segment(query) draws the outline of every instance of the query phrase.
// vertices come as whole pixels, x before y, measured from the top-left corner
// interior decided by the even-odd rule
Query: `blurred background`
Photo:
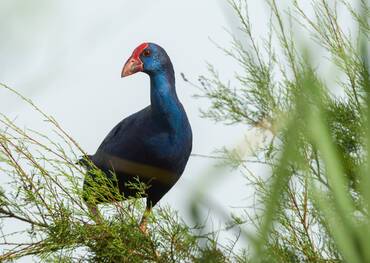
[[[238,69],[234,61],[227,57],[223,53],[212,41],[223,47],[230,47],[230,32],[238,36],[238,20],[226,1],[202,0],[174,1],[168,0],[144,1],[113,0],[109,2],[85,0],[77,1],[67,0],[61,1],[39,0],[30,1],[10,0],[1,0],[0,5],[0,82],[7,84],[35,102],[41,109],[55,118],[61,125],[82,147],[87,153],[94,153],[106,134],[122,119],[146,106],[150,103],[149,94],[149,78],[142,73],[121,80],[120,73],[123,65],[136,46],[143,42],[155,42],[164,47],[171,58],[175,68],[177,81],[177,93],[187,112],[193,129],[193,153],[197,154],[208,155],[225,145],[231,147],[238,145],[247,137],[250,142],[258,143],[259,137],[254,134],[245,126],[216,124],[208,120],[200,118],[199,109],[207,107],[208,100],[196,100],[193,96],[198,90],[182,80],[179,73],[184,73],[188,79],[196,82],[199,75],[207,75],[207,62],[215,66],[225,80],[232,78],[234,73]],[[192,156],[189,161],[183,176],[167,195],[160,201],[160,205],[168,205],[179,211],[180,216],[186,220],[190,220],[189,203],[195,191],[201,190],[206,198],[204,205],[204,216],[210,218],[218,218],[218,211],[238,213],[240,208],[248,206],[251,192],[246,192],[246,182],[240,172],[229,170],[222,172],[222,176],[217,175],[219,168],[213,168],[217,160]],[[39,115],[35,114],[26,104],[7,92],[1,90],[0,111],[17,119],[17,123],[26,127],[41,131],[44,124]],[[250,1],[251,21],[257,36],[265,34],[268,14],[263,1]],[[209,224],[223,224],[221,219],[210,220]],[[251,165],[250,169],[259,169]]]

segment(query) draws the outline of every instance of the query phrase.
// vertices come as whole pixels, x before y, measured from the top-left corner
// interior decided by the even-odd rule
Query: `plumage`
[[[171,61],[164,49],[153,43],[143,43],[135,49],[132,55],[126,63],[122,72],[122,77],[141,71],[149,75],[150,79],[150,92],[151,104],[145,108],[124,119],[113,128],[103,141],[94,155],[90,156],[91,161],[109,177],[112,171],[115,171],[120,191],[127,197],[136,195],[136,191],[126,185],[136,177],[150,186],[146,192],[148,209],[155,205],[179,179],[184,170],[192,149],[192,131],[185,111],[176,94],[174,70]],[[86,191],[89,186],[85,179],[84,187]],[[95,176],[90,173],[86,176]]]

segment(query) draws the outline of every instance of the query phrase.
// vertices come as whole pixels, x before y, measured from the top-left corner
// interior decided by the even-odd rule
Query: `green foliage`
[[[77,163],[78,157],[86,155],[81,148],[61,127],[53,118],[45,114],[29,100],[2,83],[1,86],[18,96],[42,116],[56,136],[52,139],[31,129],[23,129],[5,115],[1,115],[0,149],[2,178],[6,178],[6,183],[0,193],[0,217],[1,223],[0,262],[12,261],[27,256],[35,256],[34,259],[41,262],[74,262],[78,261],[99,262],[208,262],[225,262],[226,259],[217,244],[216,237],[213,233],[205,233],[200,236],[195,234],[199,229],[187,226],[179,217],[176,212],[167,207],[157,207],[149,218],[149,234],[144,234],[139,227],[139,221],[144,211],[143,200],[134,198],[120,202],[125,199],[118,191],[114,174],[109,179],[99,170],[86,160]],[[98,201],[108,203],[100,206],[106,216],[100,219],[88,206]],[[87,180],[88,188],[83,191],[82,183],[86,173],[81,164],[90,166]],[[139,198],[146,186],[138,183],[129,185],[137,190]],[[16,223],[20,225],[16,230],[10,231],[5,226]]]
[[[255,256],[249,254],[247,258],[260,262],[369,262],[370,231],[368,206],[369,202],[368,156],[370,132],[368,124],[369,116],[369,45],[370,41],[369,20],[369,3],[363,0],[356,5],[348,1],[330,1],[322,0],[312,1],[313,15],[303,9],[298,1],[293,0],[287,12],[282,11],[280,5],[274,0],[268,0],[268,5],[271,10],[268,35],[260,41],[253,34],[246,1],[230,1],[240,20],[243,39],[234,39],[232,49],[221,49],[239,64],[243,71],[236,74],[235,81],[226,85],[220,79],[215,67],[210,67],[210,77],[200,77],[201,94],[197,96],[211,99],[211,107],[203,112],[204,117],[227,123],[244,123],[264,134],[264,142],[255,149],[253,155],[235,162],[244,170],[248,181],[255,186],[257,200],[254,206],[263,210],[255,215],[247,211],[247,218],[255,227],[256,234],[252,241]],[[327,63],[338,73],[334,80],[328,80],[314,65],[323,61],[323,57],[328,58]],[[271,172],[267,179],[248,170],[248,162],[259,163]],[[311,36],[311,42],[306,38],[306,46],[301,46],[294,32]],[[340,15],[347,12],[353,20],[341,21]],[[227,159],[233,152],[226,151]],[[351,31],[351,22],[356,29]],[[318,59],[315,54],[323,54]]]

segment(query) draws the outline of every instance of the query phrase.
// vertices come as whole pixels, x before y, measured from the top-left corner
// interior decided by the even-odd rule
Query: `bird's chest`
[[[134,133],[131,133],[130,148],[131,150],[128,157],[135,161],[138,161],[161,168],[177,172],[182,171],[188,157],[191,146],[191,139],[186,135],[192,133],[187,131],[190,129],[187,121],[179,117],[171,119],[171,123],[166,119],[159,118],[158,116],[151,114],[145,120],[141,120],[140,123],[132,123],[136,126]]]
[[[164,131],[152,135],[145,139],[146,150],[149,157],[155,159],[169,162],[173,162],[177,160],[181,155],[181,139],[176,136],[176,135],[169,132]]]
[[[154,162],[151,164],[158,164],[162,168],[170,170],[180,174],[181,174],[185,166],[191,150],[191,132],[188,133],[186,129],[181,129],[181,131],[172,132],[164,131],[155,135],[150,137],[146,142],[147,147],[146,147],[148,156],[147,157],[149,162]]]

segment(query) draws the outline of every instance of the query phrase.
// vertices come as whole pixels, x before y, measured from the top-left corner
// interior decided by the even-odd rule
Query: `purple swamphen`
[[[116,182],[120,193],[127,197],[137,197],[138,189],[133,188],[128,185],[138,180],[148,185],[143,197],[147,197],[146,210],[140,224],[140,229],[146,233],[147,217],[151,209],[171,188],[182,175],[192,149],[192,131],[185,111],[176,94],[174,69],[169,57],[163,48],[153,43],[143,43],[136,48],[125,64],[121,76],[125,77],[138,72],[143,72],[150,76],[150,94],[151,104],[145,108],[124,119],[113,128],[103,141],[94,155],[85,157],[101,170],[110,180],[113,170],[116,177]],[[94,180],[93,173],[87,173],[84,183],[84,193],[88,192],[90,186],[89,180]],[[89,208],[95,215],[99,214],[95,204],[105,202],[109,200],[96,200],[93,205],[89,204]],[[87,165],[86,159],[81,164]]]

